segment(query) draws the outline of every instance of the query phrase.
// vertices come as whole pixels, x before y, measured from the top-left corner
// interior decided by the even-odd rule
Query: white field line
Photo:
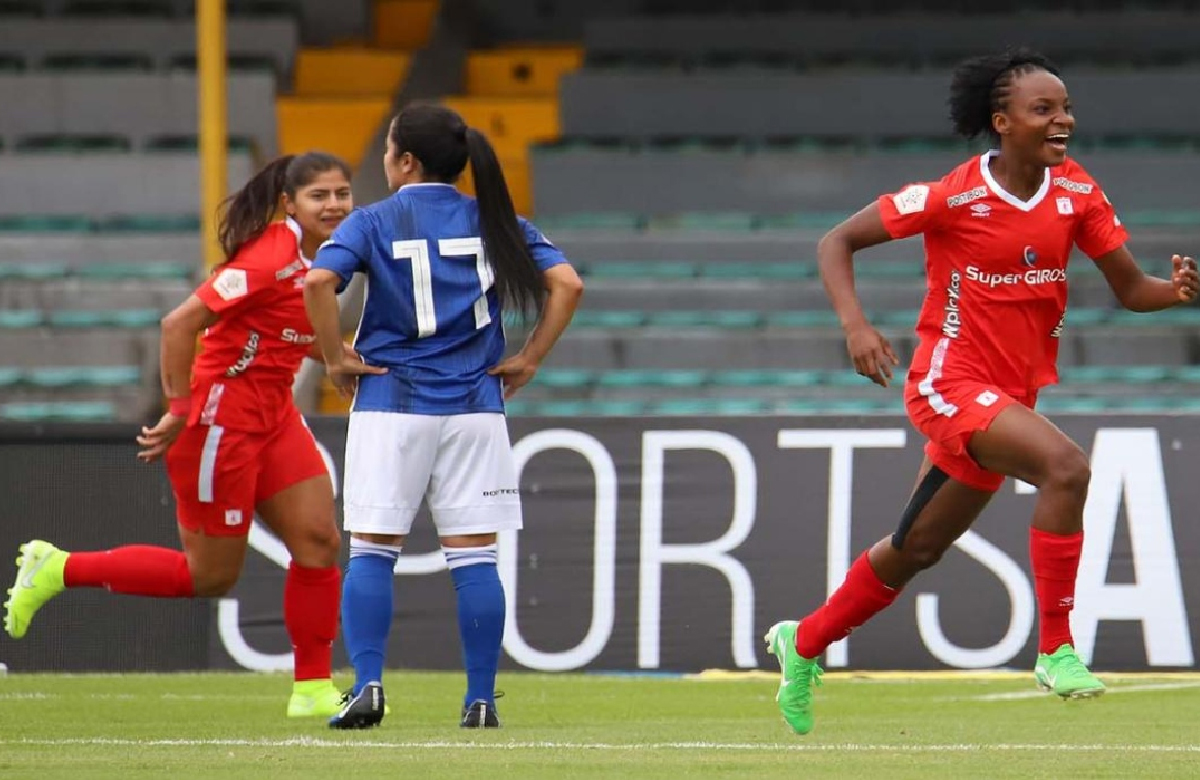
[[[948,697],[942,700],[988,702],[1043,698],[1053,695],[1040,690],[986,694],[963,697]],[[1200,688],[1200,682],[1146,684],[1109,687],[1105,695],[1125,693],[1172,690],[1195,688]]]
[[[300,737],[280,740],[212,739],[179,739],[145,740],[106,738],[0,740],[0,747],[126,746],[131,747],[230,747],[283,748],[288,747],[345,749],[349,747],[366,748],[423,750],[525,750],[572,749],[602,751],[708,750],[732,752],[771,751],[826,753],[850,752],[865,753],[1000,753],[1023,752],[1087,753],[1096,752],[1145,753],[1200,753],[1200,744],[1025,744],[1021,743],[977,744],[898,744],[846,743],[828,744],[675,742],[618,744],[612,743],[534,741],[490,742],[418,741],[361,741],[351,738],[340,740]]]

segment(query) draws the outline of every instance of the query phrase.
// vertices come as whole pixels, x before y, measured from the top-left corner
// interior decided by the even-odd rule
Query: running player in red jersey
[[[823,605],[802,620],[777,623],[766,638],[784,673],[776,702],[796,734],[812,729],[811,695],[822,671],[816,660],[826,649],[892,603],[910,579],[930,566],[969,528],[1008,475],[1039,488],[1029,540],[1039,613],[1039,654],[1034,674],[1039,687],[1068,699],[1103,694],[1105,686],[1086,668],[1074,650],[1069,622],[1082,543],[1082,515],[1090,477],[1088,458],[1080,448],[1034,409],[1039,388],[1057,382],[1056,363],[1060,333],[1067,321],[1067,261],[1073,244],[1094,260],[1123,307],[1138,312],[1156,311],[1195,299],[1200,283],[1192,258],[1174,256],[1171,280],[1145,276],[1125,245],[1127,234],[1099,186],[1066,152],[1075,123],[1066,89],[1051,61],[1029,50],[968,60],[955,69],[949,106],[956,131],[969,139],[988,132],[999,148],[968,161],[937,182],[914,184],[881,198],[832,230],[819,244],[818,260],[826,290],[843,325],[856,372],[886,388],[898,361],[888,341],[868,322],[854,289],[852,253],[890,240],[924,234],[928,290],[917,326],[919,341],[904,392],[910,421],[928,440],[917,484],[895,534],[878,542],[853,564],[843,583]]]
[[[168,598],[216,597],[226,593],[236,584],[246,552],[248,534],[255,512],[284,543],[292,556],[285,583],[284,618],[294,648],[296,681],[287,712],[290,717],[334,715],[342,698],[331,681],[331,646],[336,634],[340,581],[337,565],[340,538],[335,522],[333,488],[324,460],[293,402],[291,384],[304,356],[318,357],[303,303],[303,282],[312,256],[352,208],[349,167],[331,155],[311,153],[272,161],[230,200],[219,236],[228,261],[162,321],[161,371],[169,408],[153,428],[142,428],[140,460],[150,462],[164,456],[175,497],[183,551],[149,546],[127,546],[99,552],[65,552],[40,539],[22,545],[17,579],[6,602],[5,629],[16,639],[24,635],[37,609],[65,588],[102,587],[117,593]],[[287,221],[272,222],[281,204]],[[203,331],[201,355],[196,355],[196,339]]]

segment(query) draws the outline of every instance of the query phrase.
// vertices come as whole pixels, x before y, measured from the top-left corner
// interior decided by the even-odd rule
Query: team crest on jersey
[[[213,282],[212,287],[222,299],[228,301],[243,297],[248,294],[248,282],[246,270],[228,268],[221,271]]]
[[[1061,196],[1056,199],[1058,213],[1062,215],[1069,215],[1073,214],[1073,204],[1071,198],[1067,196]]]
[[[1033,267],[1037,261],[1037,255],[1032,246],[1027,245],[1024,249],[1023,254],[1023,262],[1028,267]]]
[[[908,215],[924,211],[930,189],[928,185],[920,184],[915,184],[907,187],[891,197],[899,215]]]

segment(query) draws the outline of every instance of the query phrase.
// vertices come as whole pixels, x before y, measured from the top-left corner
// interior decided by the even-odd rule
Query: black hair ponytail
[[[420,162],[426,180],[452,184],[459,178],[469,162],[475,186],[482,243],[494,273],[496,290],[502,305],[525,315],[540,309],[545,293],[541,273],[531,257],[514,208],[504,175],[492,145],[482,133],[468,126],[457,112],[437,104],[415,104],[405,108],[392,121],[388,134],[396,154],[410,153]]]
[[[544,296],[544,286],[541,273],[529,253],[525,238],[519,224],[503,172],[493,148],[486,137],[475,128],[466,128],[466,142],[479,210],[479,219],[482,241],[495,273],[497,292],[502,302],[523,315],[540,309]]]
[[[295,156],[285,155],[272,161],[256,174],[239,190],[222,203],[223,208],[218,228],[218,239],[227,260],[232,259],[241,247],[263,233],[275,214],[281,197],[286,188],[287,170]]]

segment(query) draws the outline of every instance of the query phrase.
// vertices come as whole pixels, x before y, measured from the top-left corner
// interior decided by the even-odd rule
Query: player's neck
[[[1039,162],[1025,163],[1013,161],[1009,155],[998,154],[989,158],[988,165],[994,179],[1007,192],[1023,200],[1031,199],[1041,188],[1046,176],[1046,167]]]
[[[303,258],[310,261],[314,258],[323,241],[319,236],[313,236],[305,233],[300,242],[300,248]]]

